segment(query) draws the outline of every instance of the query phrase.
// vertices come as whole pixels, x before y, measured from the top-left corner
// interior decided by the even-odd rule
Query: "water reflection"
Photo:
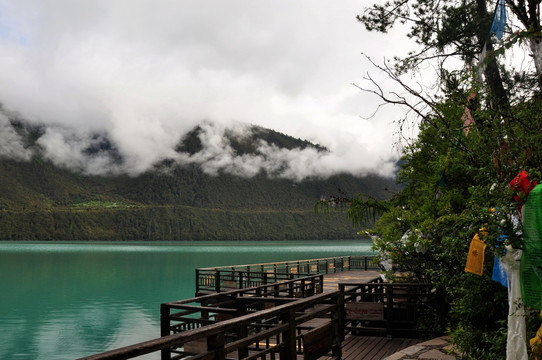
[[[247,242],[209,243],[109,243],[22,243],[0,242],[0,285],[3,290],[0,299],[0,359],[70,359],[127,345],[159,336],[159,303],[193,296],[195,290],[194,268],[203,267],[314,258],[343,255],[360,255],[370,253],[370,243],[357,241],[320,242]]]

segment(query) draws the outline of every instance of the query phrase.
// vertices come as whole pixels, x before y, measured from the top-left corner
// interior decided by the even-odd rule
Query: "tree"
[[[491,36],[491,28],[494,11],[488,12],[488,2],[484,0],[443,1],[437,0],[390,0],[382,4],[374,4],[357,17],[369,31],[386,32],[398,22],[409,27],[408,37],[420,45],[420,49],[411,52],[405,58],[397,58],[396,69],[400,72],[411,71],[427,61],[437,59],[438,65],[442,70],[448,60],[460,58],[469,66],[474,66],[484,48],[491,54],[494,50],[494,40]],[[542,75],[542,50],[540,46],[542,38],[539,7],[541,0],[506,0],[506,5],[519,21],[522,27],[510,26],[509,29],[515,28],[515,35],[510,37],[508,41],[517,42],[525,39],[529,40],[530,48],[535,59],[536,76],[539,80],[539,91],[542,86],[540,79]],[[504,89],[495,57],[491,56],[486,61],[485,74],[488,85],[496,97],[505,96]]]
[[[356,223],[364,221],[371,207],[383,213],[372,230],[375,249],[416,280],[433,283],[446,293],[451,317],[449,328],[453,341],[468,359],[500,359],[505,357],[506,321],[508,309],[506,288],[490,279],[494,256],[502,255],[505,243],[520,248],[522,243],[517,221],[518,211],[509,182],[522,170],[526,170],[532,179],[540,183],[542,178],[542,103],[539,97],[542,87],[539,45],[541,40],[538,0],[506,1],[507,6],[522,26],[499,41],[489,34],[494,11],[488,12],[489,3],[484,0],[461,1],[413,0],[391,0],[382,5],[376,3],[358,17],[368,30],[385,32],[398,22],[410,27],[407,36],[419,44],[419,49],[383,65],[373,63],[376,69],[385,72],[403,88],[409,96],[386,92],[384,88],[367,76],[372,87],[359,87],[364,91],[377,95],[386,104],[399,104],[405,106],[406,112],[415,115],[419,124],[419,137],[406,145],[403,152],[403,165],[399,173],[399,182],[403,184],[403,190],[389,201],[376,207],[361,196],[346,201],[351,202],[349,217]],[[437,89],[414,90],[400,75],[417,70],[424,62],[432,62],[436,69]],[[486,242],[484,270],[481,276],[464,272],[470,241],[477,232]],[[533,53],[534,66],[523,69],[505,68],[498,60],[512,45]],[[461,60],[462,66],[455,70],[446,65],[452,59]],[[479,63],[484,45],[488,55]]]

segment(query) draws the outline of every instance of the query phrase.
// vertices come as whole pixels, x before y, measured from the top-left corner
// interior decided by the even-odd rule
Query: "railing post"
[[[237,338],[240,339],[246,338],[248,335],[248,329],[246,324],[238,326],[237,331]],[[238,358],[241,359],[245,358],[249,356],[249,351],[247,346],[238,349]]]
[[[247,266],[247,272],[246,276],[247,280],[247,286],[248,288],[252,287],[251,282],[251,277],[250,266]]]
[[[199,269],[196,269],[195,272],[195,276],[196,292],[196,296],[200,295],[199,294],[200,288],[200,284],[199,280],[200,276],[200,272]]]
[[[281,316],[281,323],[284,324],[288,323],[289,325],[287,330],[282,333],[282,341],[284,346],[280,350],[280,359],[296,359],[296,336],[295,315],[295,311],[291,310]]]
[[[165,304],[161,304],[160,310],[161,314],[160,319],[161,337],[165,336],[170,335],[170,328],[169,330],[170,324],[169,316],[170,314],[170,307]],[[165,349],[161,349],[161,360],[170,360],[171,358],[171,352],[169,348]]]
[[[220,270],[216,270],[215,273],[215,292],[219,293],[221,290],[220,272]]]
[[[339,296],[339,300],[341,305],[340,307],[339,328],[341,332],[341,339],[342,341],[345,337],[346,333],[345,325],[346,327],[346,312],[345,308],[346,304],[345,287],[345,285],[340,283],[339,284],[339,289],[340,293]]]
[[[391,284],[387,284],[389,285],[383,287],[386,289],[387,303],[387,308],[386,331],[386,335],[389,337],[391,334],[391,324],[394,318],[393,301],[393,285]]]
[[[202,310],[201,313],[201,318],[205,320],[209,320],[209,311],[205,310]],[[201,306],[206,307],[208,305],[208,301],[206,300],[202,300],[201,302]]]
[[[248,337],[248,328],[246,322],[238,325],[236,329],[237,339],[242,339]],[[237,310],[236,316],[242,316],[247,314],[247,303],[237,302],[235,306]],[[240,359],[248,357],[248,346],[238,349],[238,358]]]
[[[225,360],[225,353],[224,349],[225,341],[225,335],[223,331],[220,332],[220,333],[212,335],[207,338],[207,342],[208,350],[213,351],[214,353],[214,359],[217,360]]]
[[[238,288],[241,289],[245,288],[244,287],[243,283],[244,279],[243,272],[241,271],[240,270],[238,274],[239,280]]]
[[[332,315],[332,320],[334,320],[334,327],[333,331],[334,333],[332,347],[332,355],[337,359],[341,359],[342,355],[342,342],[345,336],[344,335],[344,288],[343,288],[338,296],[337,301],[337,306],[335,311]]]

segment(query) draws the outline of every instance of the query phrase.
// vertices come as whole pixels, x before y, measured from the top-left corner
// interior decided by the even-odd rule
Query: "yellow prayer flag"
[[[485,253],[486,244],[480,239],[478,234],[476,233],[473,238],[471,242],[466,264],[465,271],[481,276],[483,272],[483,267],[484,263]]]
[[[534,356],[534,360],[538,360],[540,359],[539,355],[542,355],[542,326],[541,326],[534,337],[529,341],[531,349],[531,351]]]

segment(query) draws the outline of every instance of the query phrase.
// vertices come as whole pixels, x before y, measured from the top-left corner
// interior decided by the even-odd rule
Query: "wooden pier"
[[[196,296],[264,285],[271,284],[281,281],[296,279],[318,274],[324,274],[332,282],[334,274],[349,273],[353,271],[376,271],[380,270],[374,256],[346,256],[342,257],[288,261],[270,263],[201,268],[195,270],[196,280]]]
[[[216,360],[237,359],[253,360],[328,359],[360,359],[377,360],[416,343],[418,339],[405,339],[398,336],[402,334],[419,335],[416,328],[420,310],[439,308],[439,297],[429,284],[382,284],[376,265],[368,258],[341,257],[269,264],[261,264],[196,270],[197,290],[194,298],[161,304],[161,338],[87,357],[82,359],[127,359],[159,351],[161,360],[180,359]]]

